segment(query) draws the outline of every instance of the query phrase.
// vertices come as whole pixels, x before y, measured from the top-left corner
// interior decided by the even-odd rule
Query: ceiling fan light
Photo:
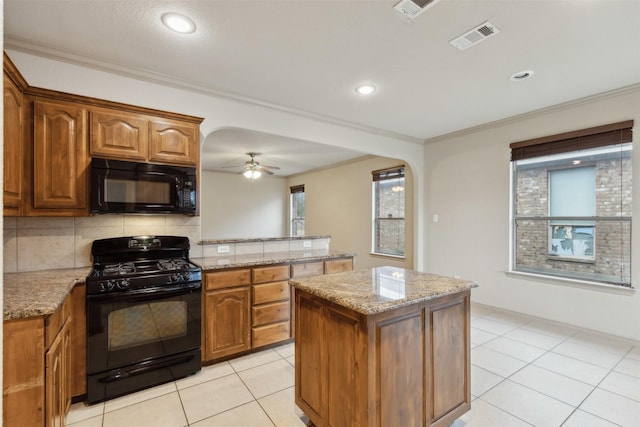
[[[258,170],[252,169],[248,169],[244,171],[243,174],[247,179],[255,180],[261,177],[262,173]]]

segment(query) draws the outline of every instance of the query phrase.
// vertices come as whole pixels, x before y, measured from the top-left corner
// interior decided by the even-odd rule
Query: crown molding
[[[425,145],[443,141],[452,138],[466,136],[484,130],[500,127],[523,120],[542,116],[553,112],[571,109],[581,105],[584,105],[640,91],[640,83],[631,85],[573,100],[521,114],[494,121],[471,127],[426,139],[424,141]]]
[[[118,63],[107,62],[80,54],[26,41],[21,39],[4,37],[4,48],[36,56],[117,75],[142,81],[206,95],[251,105],[272,109],[323,123],[332,124],[375,135],[386,137],[420,145],[424,145],[424,140],[414,137],[386,130],[350,122],[336,118],[276,104],[266,101],[237,94],[220,91],[213,88],[168,75],[149,70]]]

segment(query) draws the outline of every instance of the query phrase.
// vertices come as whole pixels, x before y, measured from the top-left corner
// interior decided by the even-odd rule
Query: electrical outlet
[[[219,254],[229,253],[230,249],[229,245],[218,245],[217,252]]]
[[[310,240],[306,240],[304,241],[303,242],[303,248],[311,248],[312,246],[312,241]]]

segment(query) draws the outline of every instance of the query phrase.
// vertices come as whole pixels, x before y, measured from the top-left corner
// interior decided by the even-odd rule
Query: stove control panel
[[[128,288],[130,283],[129,279],[125,278],[120,279],[112,279],[100,282],[100,290],[104,292],[118,289],[122,290]]]

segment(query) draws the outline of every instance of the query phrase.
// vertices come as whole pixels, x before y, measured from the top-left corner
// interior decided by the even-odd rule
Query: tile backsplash
[[[92,265],[91,252],[91,245],[94,240],[105,238],[139,235],[177,235],[189,237],[191,243],[190,258],[202,257],[202,246],[197,244],[201,235],[200,217],[191,217],[179,215],[156,215],[152,216],[136,215],[100,215],[102,216],[66,218],[34,217],[4,217],[4,250],[3,265],[4,273],[35,271],[50,269],[87,267]]]

